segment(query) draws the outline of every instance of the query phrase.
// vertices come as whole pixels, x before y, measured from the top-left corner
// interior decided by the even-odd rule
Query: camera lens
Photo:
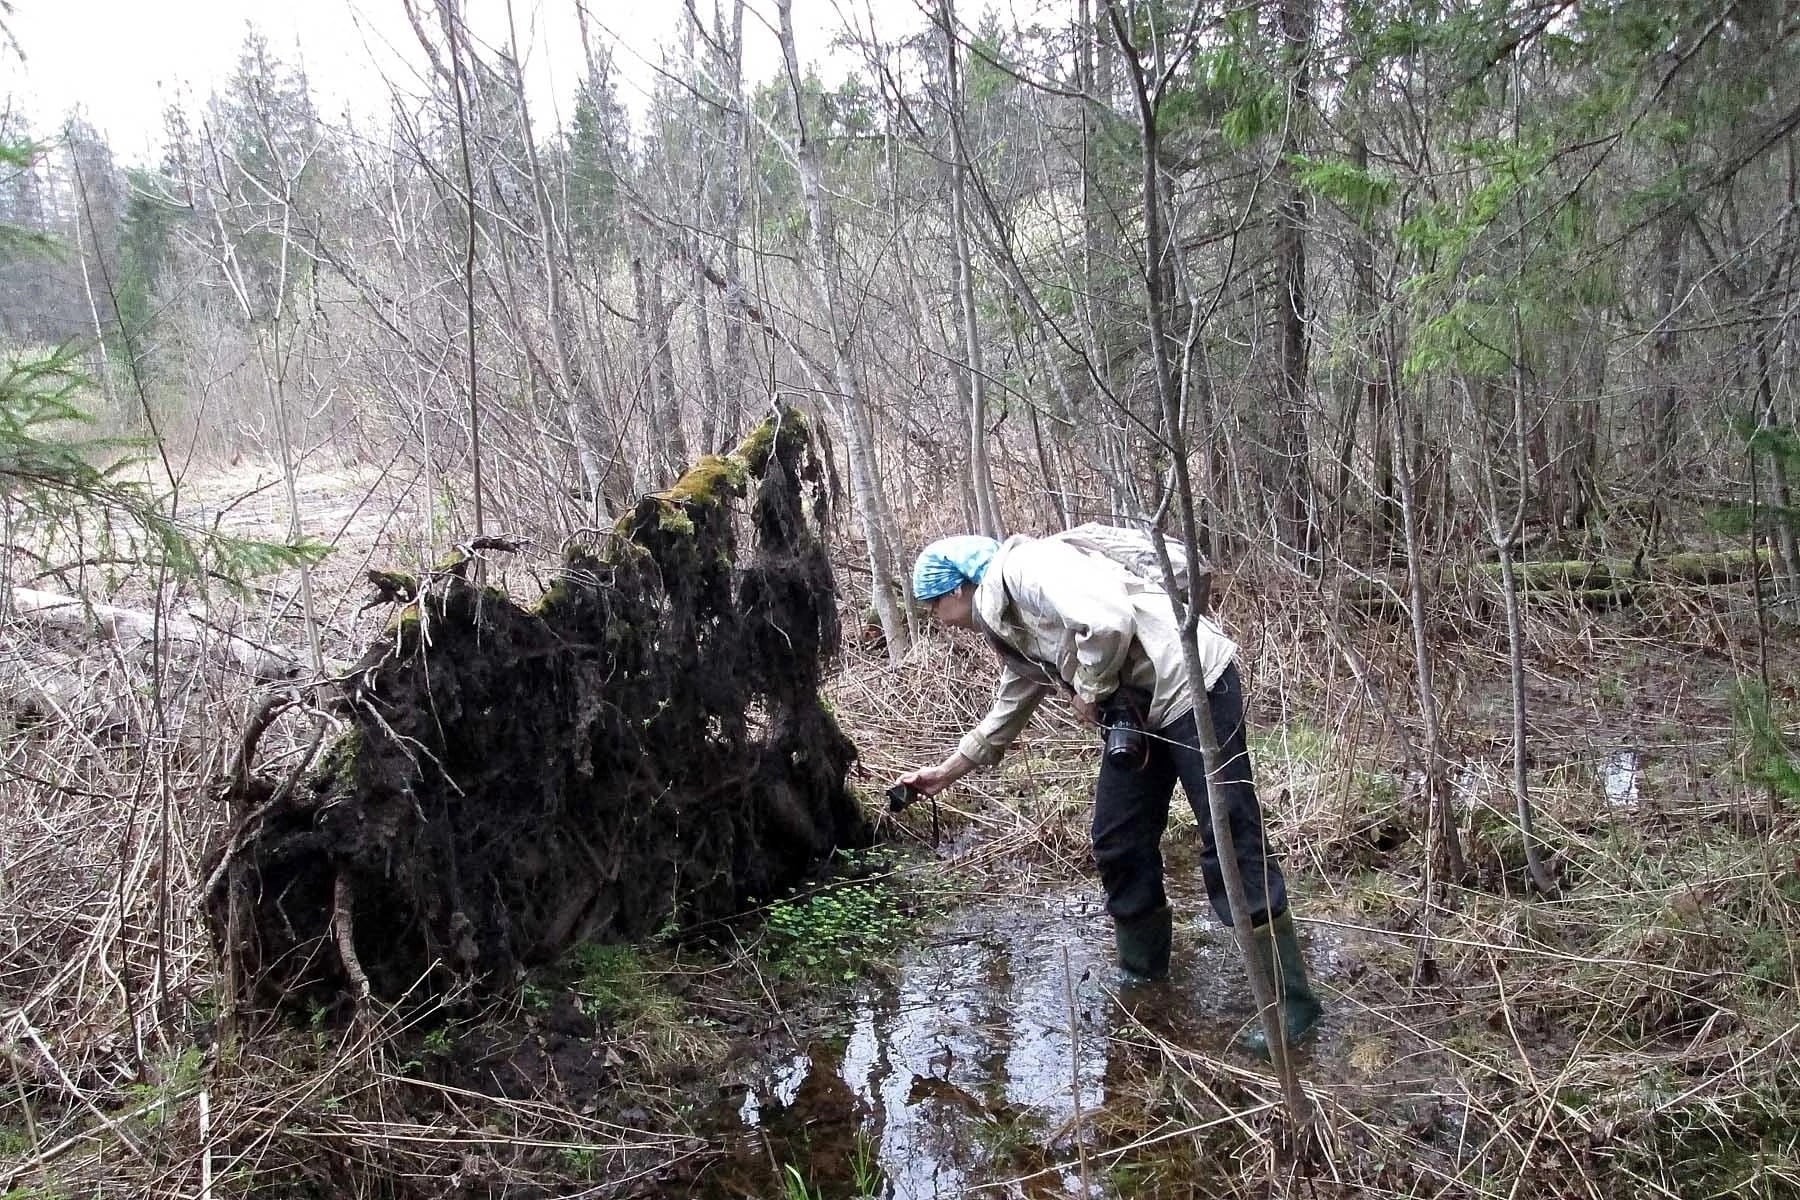
[[[1142,729],[1126,722],[1117,722],[1108,733],[1106,750],[1107,759],[1116,765],[1133,768],[1141,766],[1146,754],[1146,743]]]
[[[1149,749],[1141,715],[1143,708],[1138,698],[1115,693],[1102,708],[1101,716],[1105,726],[1104,754],[1107,762],[1115,767],[1137,771],[1148,763]]]

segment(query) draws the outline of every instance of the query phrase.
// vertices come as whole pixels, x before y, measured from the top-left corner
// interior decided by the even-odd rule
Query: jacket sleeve
[[[1035,682],[1004,662],[995,698],[988,713],[979,724],[961,739],[957,749],[964,757],[978,766],[987,767],[996,764],[1019,735],[1050,688],[1045,684]]]
[[[1136,618],[1130,595],[1118,584],[1116,572],[1100,569],[1089,554],[1048,538],[1033,545],[1029,568],[1008,579],[1016,604],[1031,611],[1036,622],[1061,626],[1073,643],[1074,665],[1070,686],[1081,699],[1096,703],[1117,689],[1136,633]]]

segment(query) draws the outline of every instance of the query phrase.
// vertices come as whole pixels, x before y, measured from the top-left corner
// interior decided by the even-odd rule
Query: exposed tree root
[[[371,987],[366,973],[362,967],[354,945],[353,897],[349,881],[342,873],[334,880],[332,919],[334,937],[340,964],[350,984],[352,996],[359,1014],[364,1011],[371,995]]]
[[[226,936],[230,888],[238,887],[245,920],[237,949],[249,984],[266,1002],[290,996],[393,998],[420,987],[436,993],[465,982],[496,988],[583,939],[630,939],[720,918],[792,884],[837,847],[868,842],[868,822],[844,781],[856,750],[817,698],[825,664],[839,645],[835,588],[818,528],[825,507],[804,423],[791,411],[772,419],[729,457],[706,456],[670,490],[643,498],[600,550],[571,549],[556,581],[530,610],[449,570],[426,579],[351,675],[334,708],[351,726],[294,787],[239,771],[227,785],[244,812],[261,811],[256,827],[215,853],[239,856],[241,871],[209,870],[214,936]],[[741,564],[730,499],[753,490],[754,553]]]

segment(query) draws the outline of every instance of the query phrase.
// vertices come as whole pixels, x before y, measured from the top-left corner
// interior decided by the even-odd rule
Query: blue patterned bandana
[[[917,559],[913,574],[912,589],[915,600],[923,602],[933,600],[954,591],[965,582],[980,582],[999,545],[994,539],[978,535],[961,535],[937,540],[926,547]]]

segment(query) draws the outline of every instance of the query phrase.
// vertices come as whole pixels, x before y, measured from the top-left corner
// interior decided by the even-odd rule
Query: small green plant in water
[[[0,1158],[13,1158],[22,1156],[33,1148],[33,1142],[27,1129],[21,1126],[0,1125]]]
[[[1252,733],[1251,753],[1254,761],[1288,764],[1292,769],[1321,770],[1330,758],[1331,740],[1321,728],[1303,720],[1291,720],[1271,730]]]
[[[146,1129],[157,1129],[169,1119],[176,1104],[187,1095],[198,1089],[203,1071],[203,1054],[197,1047],[190,1047],[176,1056],[158,1064],[155,1081],[131,1084],[126,1089],[126,1106],[131,1110],[146,1109],[137,1118]]]
[[[879,1200],[885,1184],[885,1175],[879,1161],[877,1141],[865,1130],[859,1128],[855,1136],[850,1164],[855,1200]]]
[[[586,943],[576,947],[569,955],[567,964],[572,973],[571,988],[584,998],[586,1009],[595,1017],[611,1021],[639,1022],[655,1018],[666,1018],[678,1004],[646,966],[638,950],[633,946]]]
[[[1746,940],[1746,975],[1753,986],[1760,988],[1787,987],[1794,979],[1787,936],[1783,931],[1775,929],[1759,929],[1751,932]]]
[[[568,1147],[557,1152],[557,1157],[563,1169],[570,1175],[583,1179],[593,1179],[597,1176],[600,1163],[600,1156],[597,1150],[587,1147]]]
[[[790,977],[850,981],[862,976],[871,962],[879,961],[897,948],[918,921],[886,883],[873,880],[841,885],[810,896],[778,902],[770,908],[767,921],[770,938],[768,957],[779,972]]]
[[[695,1016],[665,984],[662,975],[646,963],[643,953],[631,945],[585,943],[574,948],[561,963],[570,990],[578,996],[586,1013],[624,1035],[624,1045],[654,1066],[703,1061],[723,1051],[723,1043],[711,1025]]]
[[[1038,1144],[1039,1136],[1037,1131],[1022,1115],[1013,1113],[996,1113],[983,1116],[974,1127],[974,1134],[991,1158],[998,1163],[1007,1163],[1017,1159]]]
[[[792,1164],[785,1164],[782,1172],[783,1200],[822,1200],[822,1194],[814,1190],[808,1183],[798,1168]]]
[[[846,877],[861,878],[887,873],[893,869],[899,856],[898,852],[893,846],[879,844],[865,848],[840,848],[834,852],[839,872]]]

